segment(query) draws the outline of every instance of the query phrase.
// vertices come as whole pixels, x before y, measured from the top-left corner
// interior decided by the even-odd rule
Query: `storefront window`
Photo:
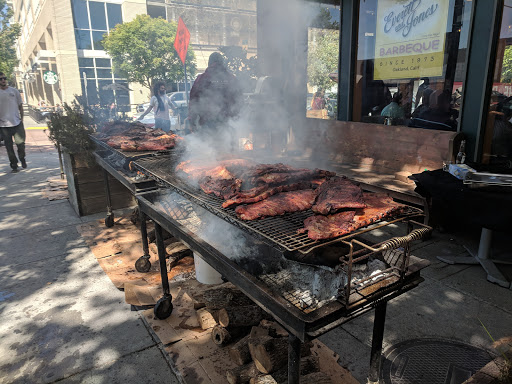
[[[311,16],[311,20],[308,30],[307,80],[307,90],[306,117],[325,119],[336,119],[337,115],[338,71],[339,47],[340,10],[338,6],[326,5],[310,5],[311,9],[309,13]]]
[[[465,67],[465,55],[472,1],[468,0],[367,0],[360,3],[357,60],[354,83],[353,120],[366,122],[395,125],[407,125],[411,127],[455,131],[458,127],[458,119]]]
[[[504,5],[499,39],[497,47],[497,55],[494,72],[489,111],[484,137],[482,159],[482,163],[508,167],[512,169],[512,55],[512,0],[505,0]]]
[[[121,5],[117,4],[106,3],[106,7],[107,5],[107,10],[109,29],[113,29],[117,24],[121,24],[122,22]]]
[[[107,28],[105,13],[105,3],[96,2],[90,1],[89,5],[91,24],[91,29],[102,30],[106,30]]]

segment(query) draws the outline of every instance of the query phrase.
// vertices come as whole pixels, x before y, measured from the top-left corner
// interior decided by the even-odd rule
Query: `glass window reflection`
[[[340,35],[339,31],[340,25],[340,7],[321,4],[319,5],[309,5],[308,13],[311,19],[308,30],[307,77],[307,86],[308,90],[306,106],[306,116],[311,118],[332,119],[337,119],[338,71],[339,43]]]
[[[90,32],[86,30],[75,30],[75,34],[76,40],[77,49],[85,49],[89,50],[92,49],[91,39],[90,36]]]
[[[107,5],[107,10],[109,29],[113,29],[117,24],[121,24],[122,20],[121,5],[117,4],[106,3],[106,7]]]
[[[512,169],[512,0],[505,0],[504,5],[501,24],[500,34],[497,47],[497,56],[494,68],[493,83],[491,93],[489,110],[485,130],[482,155],[482,163],[492,167],[488,171],[499,173],[504,173],[504,168]]]
[[[105,13],[105,3],[90,1],[89,3],[89,7],[91,23],[91,29],[102,30],[107,30],[107,27]]]
[[[102,44],[103,36],[107,33],[103,32],[93,31],[92,33],[94,45],[94,50],[102,50],[104,49]]]
[[[87,2],[84,0],[72,0],[72,9],[73,15],[74,27],[80,29],[89,29],[89,24],[87,8]]]
[[[425,0],[421,2],[397,0],[368,0],[360,3],[356,72],[354,82],[353,120],[364,122],[407,125],[413,127],[454,131],[457,130],[467,43],[467,38],[472,2],[468,0],[453,0],[447,1]]]

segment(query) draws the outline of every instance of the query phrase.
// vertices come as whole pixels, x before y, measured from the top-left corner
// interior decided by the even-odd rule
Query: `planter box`
[[[105,190],[103,170],[100,166],[95,163],[88,165],[85,154],[70,154],[64,149],[62,152],[63,157],[64,169],[67,181],[69,194],[69,200],[76,213],[80,216],[84,216],[107,211],[107,200]],[[136,205],[133,195],[117,180],[109,175],[109,181],[111,196],[112,208],[117,209],[129,207]]]

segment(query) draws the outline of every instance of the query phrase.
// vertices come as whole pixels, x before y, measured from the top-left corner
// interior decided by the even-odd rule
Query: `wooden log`
[[[263,376],[258,376],[254,378],[251,378],[249,383],[252,384],[278,384],[278,382],[270,375],[261,375]]]
[[[331,378],[326,373],[322,372],[314,372],[316,373],[312,373],[302,376],[300,379],[301,383],[314,384],[333,384]]]
[[[204,290],[202,300],[197,300],[205,303],[208,308],[219,309],[234,306],[254,305],[254,303],[231,283],[227,283],[214,287]]]
[[[247,335],[241,339],[230,347],[229,346],[228,353],[231,359],[238,365],[243,365],[249,363],[251,359],[248,342],[249,342],[250,335]]]
[[[253,326],[251,329],[250,333],[250,337],[254,339],[259,339],[257,338],[269,336],[269,330],[260,326]]]
[[[219,325],[215,325],[212,329],[211,337],[214,343],[218,345],[223,345],[227,344],[231,341],[232,337],[229,331],[225,328]]]
[[[264,319],[262,319],[259,325],[260,327],[268,330],[268,335],[272,336],[273,337],[288,337],[289,334],[281,325],[276,322],[271,320]]]
[[[288,342],[287,338],[273,338],[269,336],[261,336],[263,337],[249,339],[249,347],[250,353],[258,371],[265,374],[269,374],[277,370],[287,363],[288,346]]]
[[[301,358],[300,365],[300,375],[304,376],[314,372],[320,372],[319,358],[315,356],[307,356]],[[271,374],[274,379],[278,383],[287,383],[288,379],[288,365],[286,364],[278,370]],[[309,382],[301,380],[301,382],[307,383]]]
[[[258,324],[263,318],[265,314],[263,310],[259,306],[255,305],[246,306],[228,307],[219,310],[219,324],[225,327],[254,326]]]
[[[196,313],[197,319],[202,329],[205,330],[211,328],[212,328],[218,324],[216,319],[215,318],[215,313],[214,313],[206,308],[202,308],[196,311]]]
[[[226,372],[226,377],[229,384],[248,384],[252,378],[257,377],[258,373],[254,363],[251,363],[231,369]]]

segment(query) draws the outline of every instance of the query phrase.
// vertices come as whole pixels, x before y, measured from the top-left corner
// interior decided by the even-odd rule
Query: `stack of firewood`
[[[228,384],[279,384],[287,382],[288,332],[273,320],[257,305],[229,282],[203,291],[202,297],[196,297],[197,318],[203,330],[211,330],[212,341],[220,347],[228,349],[229,356],[239,367],[226,371],[226,376]],[[330,377],[324,373],[320,372],[318,357],[311,355],[311,343],[302,344],[300,368],[301,382],[315,384],[332,384]]]

